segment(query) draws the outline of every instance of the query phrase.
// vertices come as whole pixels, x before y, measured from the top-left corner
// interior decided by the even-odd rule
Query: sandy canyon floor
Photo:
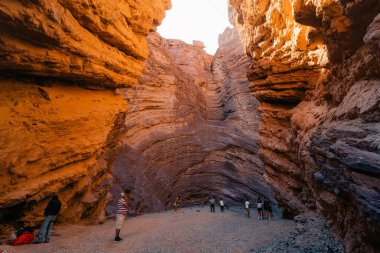
[[[297,246],[289,249],[289,244],[298,244],[294,241],[300,241],[296,234],[300,229],[299,224],[303,224],[302,234],[307,236],[307,228],[303,225],[308,222],[296,222],[289,220],[279,219],[258,221],[254,208],[250,219],[244,217],[243,209],[233,208],[222,213],[217,209],[217,213],[210,213],[208,207],[199,208],[195,207],[181,209],[176,215],[169,211],[162,213],[153,213],[127,219],[121,233],[123,242],[113,242],[115,221],[109,220],[101,225],[86,226],[76,225],[56,225],[53,231],[61,235],[52,237],[50,243],[46,244],[17,246],[19,247],[4,246],[0,248],[10,253],[20,252],[31,253],[72,253],[76,252],[85,253],[138,253],[170,253],[174,252],[187,253],[205,252],[209,253],[216,252],[236,253],[245,252],[318,252],[310,248]],[[330,247],[332,251],[323,252],[340,252],[339,247],[322,245],[322,247]],[[309,238],[314,241],[329,241],[325,239]],[[323,231],[317,236],[325,236]],[[310,227],[316,227],[313,223]]]

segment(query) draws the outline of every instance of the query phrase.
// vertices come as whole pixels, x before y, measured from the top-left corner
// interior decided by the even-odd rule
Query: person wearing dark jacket
[[[60,211],[61,207],[61,202],[56,194],[52,198],[45,209],[44,215],[45,217],[44,221],[38,234],[38,239],[34,242],[37,243],[41,243],[43,242],[48,243],[51,235],[53,222],[55,221],[57,215]],[[44,239],[45,236],[45,241]]]

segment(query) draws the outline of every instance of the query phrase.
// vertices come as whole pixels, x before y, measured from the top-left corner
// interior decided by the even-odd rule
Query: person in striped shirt
[[[116,223],[116,231],[115,240],[113,241],[117,242],[122,240],[122,238],[120,238],[120,231],[123,225],[125,218],[126,213],[127,215],[128,208],[126,195],[123,191],[121,194],[120,192],[120,197],[117,203]]]

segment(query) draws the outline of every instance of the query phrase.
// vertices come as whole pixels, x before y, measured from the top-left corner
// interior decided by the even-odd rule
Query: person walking
[[[177,196],[173,204],[173,212],[176,213],[177,213],[178,210],[180,205],[180,196]]]
[[[213,196],[212,196],[209,201],[210,205],[210,209],[212,213],[213,211],[215,214],[215,200]]]
[[[224,202],[222,198],[221,197],[219,203],[222,214],[224,211]]]
[[[48,243],[49,243],[50,237],[51,237],[52,227],[57,215],[60,211],[61,207],[61,202],[58,197],[58,195],[54,195],[50,201],[45,209],[44,214],[44,220],[40,230],[38,234],[38,238],[34,243],[38,244],[43,242]]]
[[[117,203],[116,223],[116,232],[114,241],[117,242],[121,241],[123,239],[121,238],[120,237],[120,231],[123,225],[125,218],[126,213],[127,215],[128,207],[127,200],[126,196],[124,192],[120,192],[120,197]]]
[[[245,214],[247,218],[250,218],[250,202],[247,200],[246,199],[245,206]]]
[[[258,215],[258,220],[262,220],[263,218],[263,202],[262,202],[260,197],[258,197],[258,199],[256,203],[257,207]]]

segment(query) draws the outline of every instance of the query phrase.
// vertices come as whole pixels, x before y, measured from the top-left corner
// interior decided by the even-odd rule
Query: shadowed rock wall
[[[266,195],[274,201],[271,190],[263,179],[263,165],[258,156],[257,133],[259,118],[257,111],[258,103],[249,90],[249,82],[244,73],[250,63],[243,51],[236,31],[227,29],[219,40],[220,48],[213,58],[204,52],[202,43],[196,41],[192,46],[176,40],[165,40],[155,33],[149,36],[150,55],[146,62],[144,72],[139,85],[119,90],[130,104],[126,117],[126,123],[118,158],[114,162],[114,177],[117,183],[112,191],[115,195],[123,189],[130,190],[133,204],[137,212],[170,208],[177,194],[182,197],[184,204],[202,204],[211,194],[224,198],[229,205],[242,202],[244,198],[254,198],[258,195]]]
[[[61,221],[74,222],[87,218],[91,222],[95,222],[102,218],[104,208],[109,198],[108,192],[112,181],[109,165],[119,132],[123,128],[127,104],[122,96],[114,92],[115,88],[135,83],[141,74],[144,60],[147,56],[147,44],[146,37],[160,22],[164,15],[164,10],[170,6],[170,1],[79,1],[61,0],[57,1],[39,0],[35,1],[13,0],[0,1],[0,169],[0,216],[1,232],[5,232],[5,225],[36,225],[43,217],[43,211],[49,199],[54,193],[58,193],[63,205],[60,217]]]
[[[333,227],[344,240],[347,252],[374,252],[380,247],[378,237],[380,226],[380,180],[379,176],[380,162],[379,140],[380,136],[379,113],[380,97],[379,66],[379,20],[380,2],[376,0],[354,1],[310,1],[254,0],[238,1],[230,0],[231,8],[230,17],[237,26],[243,39],[246,50],[253,62],[247,74],[252,83],[251,90],[262,103],[260,107],[262,119],[260,127],[260,156],[265,163],[266,179],[275,190],[277,199],[290,216],[308,209],[319,209],[331,223]]]

